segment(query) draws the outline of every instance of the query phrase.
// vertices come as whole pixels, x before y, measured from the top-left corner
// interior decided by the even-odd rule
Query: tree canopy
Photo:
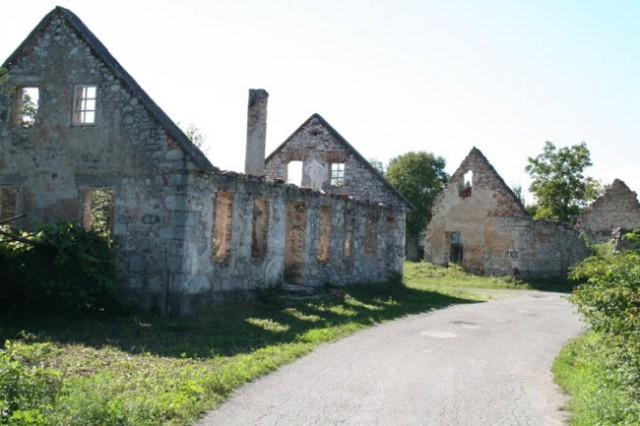
[[[421,234],[425,229],[431,218],[431,209],[434,199],[444,188],[448,180],[445,170],[446,162],[443,157],[437,157],[430,153],[422,152],[411,152],[395,157],[390,161],[385,174],[386,179],[413,204],[415,209],[407,215],[407,239],[410,244],[417,244]]]
[[[582,210],[589,202],[597,197],[600,189],[600,184],[597,180],[584,175],[584,169],[592,165],[590,158],[590,152],[584,142],[571,146],[557,149],[552,142],[547,141],[544,146],[543,153],[534,158],[529,157],[525,170],[530,176],[532,180],[529,190],[535,195],[537,202],[535,218],[556,220],[571,223],[575,223]]]
[[[4,67],[0,67],[0,94],[4,94],[8,91],[8,87],[6,87],[6,85],[9,79],[9,75],[7,69]]]

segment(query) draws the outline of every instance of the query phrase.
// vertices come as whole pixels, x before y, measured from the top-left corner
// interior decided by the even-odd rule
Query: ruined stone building
[[[524,277],[565,277],[568,267],[588,255],[588,249],[575,227],[568,224],[532,219],[520,201],[477,148],[473,148],[450,179],[444,190],[434,202],[431,221],[427,228],[425,240],[425,260],[440,265],[457,263],[470,272],[493,275],[518,275]]]
[[[298,169],[296,175],[301,180],[295,183],[302,187],[324,191],[328,193],[346,196],[352,199],[371,204],[376,204],[407,211],[412,208],[411,203],[401,194],[343,137],[319,114],[314,114],[265,159],[265,173],[270,176],[288,180],[292,171]]]
[[[0,97],[0,218],[26,213],[26,218],[15,222],[13,226],[30,229],[40,221],[68,220],[90,228],[98,221],[98,204],[108,207],[108,225],[115,240],[119,282],[124,294],[144,308],[158,307],[162,312],[189,313],[196,302],[203,303],[234,293],[274,286],[284,281],[312,286],[386,280],[389,274],[402,271],[406,207],[389,186],[379,183],[383,195],[362,193],[352,198],[299,187],[255,173],[245,174],[219,171],[153,101],[74,13],[58,6],[42,20],[3,65],[9,69],[11,93]],[[328,146],[323,159],[345,163],[343,179],[347,185],[353,151],[343,155]],[[266,116],[253,120],[250,107],[248,141],[267,128],[252,129],[253,122],[264,123]],[[314,116],[307,128],[323,133],[323,120]],[[254,93],[253,104],[260,106],[260,93]]]
[[[606,188],[605,192],[588,207],[580,216],[577,222],[577,226],[580,231],[585,233],[593,243],[600,243],[610,241],[618,230],[629,230],[640,229],[640,205],[636,194],[622,181],[616,178],[613,183]]]

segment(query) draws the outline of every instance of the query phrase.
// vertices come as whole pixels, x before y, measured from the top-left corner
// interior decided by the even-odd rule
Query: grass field
[[[261,300],[249,303],[222,303],[187,318],[175,318],[141,314],[113,317],[55,318],[0,318],[0,341],[8,341],[0,355],[0,384],[6,396],[0,396],[0,424],[9,422],[11,417],[20,424],[108,424],[133,425],[188,424],[227,397],[233,389],[307,353],[318,345],[335,340],[374,324],[413,314],[446,307],[454,304],[478,302],[512,289],[530,289],[536,286],[505,279],[470,276],[456,268],[441,268],[420,263],[406,263],[404,284],[395,281],[384,285],[364,285],[341,288],[327,288],[315,298],[291,300],[274,293],[262,295]]]

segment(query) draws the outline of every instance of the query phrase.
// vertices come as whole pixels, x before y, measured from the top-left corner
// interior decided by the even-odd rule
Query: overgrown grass
[[[570,411],[570,424],[574,426],[613,425],[640,425],[640,402],[632,396],[635,390],[627,388],[619,379],[616,353],[600,334],[593,332],[589,332],[566,345],[555,360],[553,366],[553,372],[556,380],[563,389],[572,396],[566,408]]]
[[[142,314],[118,317],[89,316],[66,318],[0,318],[0,342],[10,341],[0,356],[0,424],[7,423],[11,415],[20,424],[64,424],[174,425],[188,424],[226,398],[233,389],[307,353],[318,345],[335,340],[376,323],[452,305],[482,300],[486,296],[472,290],[476,287],[508,289],[529,288],[524,284],[506,279],[469,276],[457,268],[444,269],[419,263],[407,263],[405,284],[364,285],[328,290],[318,299],[292,300],[268,294],[253,303],[224,303],[185,319]],[[26,380],[15,386],[18,375]]]
[[[127,425],[188,424],[221,401],[235,388],[307,353],[320,344],[335,340],[375,323],[472,300],[425,290],[418,283],[405,286],[392,283],[386,285],[356,286],[328,291],[319,299],[291,300],[271,295],[266,300],[249,303],[224,303],[188,318],[174,318],[141,314],[116,318],[96,316],[61,318],[1,318],[0,341],[10,341],[0,353],[0,381],[3,394],[0,398],[0,423],[14,422],[27,424],[67,424],[120,424]]]
[[[405,262],[405,281],[411,285],[419,285],[420,288],[453,294],[463,295],[483,299],[487,299],[500,294],[499,290],[535,290],[561,292],[571,292],[573,285],[570,281],[559,279],[519,279],[512,276],[480,276],[467,273],[459,266],[453,264],[445,268],[429,263],[421,262]]]

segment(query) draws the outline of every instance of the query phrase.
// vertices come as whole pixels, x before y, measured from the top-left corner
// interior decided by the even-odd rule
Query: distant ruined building
[[[116,240],[117,271],[122,294],[145,309],[157,308],[166,313],[185,314],[192,312],[193,306],[236,295],[245,295],[284,283],[309,286],[386,281],[391,274],[402,273],[406,211],[412,207],[378,175],[363,190],[355,180],[368,179],[360,170],[371,171],[356,151],[343,144],[335,131],[322,129],[323,120],[316,116],[310,125],[326,136],[326,150],[316,154],[312,145],[279,161],[307,161],[316,183],[325,177],[337,191],[314,185],[300,187],[285,183],[282,175],[265,171],[266,91],[250,91],[248,117],[246,174],[219,171],[133,79],[75,14],[58,6],[42,20],[3,65],[8,69],[14,92],[0,97],[0,219],[27,214],[13,226],[30,229],[42,221],[69,220],[90,229],[97,220],[97,206],[109,212],[110,232]],[[34,111],[27,113],[26,94],[33,102]],[[330,147],[332,137],[339,143]],[[328,165],[342,163],[341,169]]]
[[[451,178],[444,190],[434,202],[431,221],[427,228],[425,240],[425,260],[440,265],[455,263],[472,272],[491,275],[513,275],[530,278],[565,277],[568,267],[588,256],[589,250],[576,228],[568,224],[531,218],[520,201],[477,148],[473,148]]]
[[[513,275],[532,278],[565,278],[569,267],[582,260],[590,254],[585,241],[585,236],[591,243],[614,241],[618,247],[624,246],[620,237],[631,230],[640,228],[640,205],[635,192],[631,191],[622,181],[616,179],[610,187],[582,213],[576,226],[565,223],[532,219],[520,201],[477,148],[473,148],[453,175],[445,189],[434,202],[431,221],[427,229],[425,240],[425,260],[440,265],[457,263],[470,272],[493,275]]]
[[[594,201],[580,216],[577,221],[577,225],[578,229],[585,233],[590,240],[594,243],[599,243],[609,241],[621,230],[627,230],[640,229],[640,204],[636,194],[622,181],[616,178],[613,183],[607,187],[603,195]]]

